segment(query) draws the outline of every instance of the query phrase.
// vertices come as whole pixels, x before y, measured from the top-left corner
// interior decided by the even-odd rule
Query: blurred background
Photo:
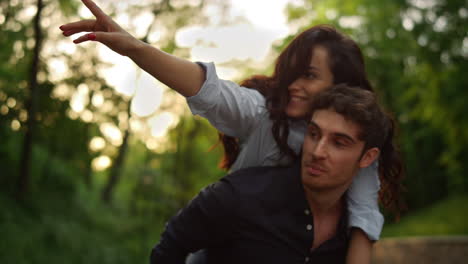
[[[78,0],[0,0],[0,263],[147,263],[151,248],[158,241],[165,222],[203,187],[226,174],[217,167],[222,150],[217,146],[217,132],[203,119],[191,116],[184,99],[139,69],[127,58],[118,55],[96,42],[73,45],[72,39],[63,37],[58,27],[63,24],[93,16]],[[387,215],[382,237],[468,235],[468,177],[464,176],[468,168],[468,60],[468,2],[464,0],[320,0],[158,0],[98,0],[97,4],[133,35],[165,51],[191,60],[215,62],[221,78],[239,81],[252,74],[270,73],[276,56],[299,31],[312,25],[324,23],[333,25],[357,40],[365,55],[369,75],[383,102],[394,114],[400,125],[399,141],[406,165],[406,198],[408,209],[397,223],[391,215]]]

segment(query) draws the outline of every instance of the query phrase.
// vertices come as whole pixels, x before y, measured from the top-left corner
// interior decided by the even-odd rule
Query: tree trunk
[[[88,189],[91,189],[92,187],[92,168],[91,164],[92,162],[93,156],[90,152],[88,145],[87,147],[87,155],[85,159],[84,176],[84,181]],[[91,125],[88,122],[85,126],[84,130],[85,132],[86,138],[89,142],[90,136]]]
[[[4,30],[3,29],[3,27],[8,24],[9,20],[11,17],[11,2],[10,0],[5,3],[7,4],[5,4],[2,2],[0,6],[4,12],[4,21],[1,26],[0,24],[0,29]]]
[[[34,28],[34,35],[35,43],[29,77],[29,97],[25,103],[28,115],[27,123],[26,124],[19,171],[20,171],[17,183],[17,199],[23,199],[28,190],[30,180],[30,176],[32,149],[33,138],[35,127],[35,121],[37,110],[37,103],[39,94],[37,77],[39,65],[39,57],[41,49],[42,39],[42,34],[40,26],[41,18],[41,14],[43,7],[43,0],[37,0],[37,12],[33,22]]]
[[[131,108],[131,104],[132,103],[128,102],[128,107],[127,111],[128,115],[128,125],[125,131],[122,144],[119,149],[117,157],[111,169],[109,180],[102,193],[102,200],[109,204],[111,203],[114,189],[120,178],[123,167],[123,165],[126,155],[128,147],[128,141],[130,134],[130,128]]]
[[[180,122],[180,127],[178,128],[177,147],[175,157],[174,167],[172,176],[176,179],[179,194],[174,198],[176,202],[179,206],[184,206],[187,202],[190,197],[186,197],[187,191],[189,191],[192,183],[188,177],[184,172],[188,171],[195,166],[193,158],[193,155],[199,155],[193,152],[190,142],[196,138],[199,131],[200,126],[200,122],[196,120],[191,120],[189,121],[184,118],[182,118]],[[192,127],[190,127],[190,122],[194,122]]]

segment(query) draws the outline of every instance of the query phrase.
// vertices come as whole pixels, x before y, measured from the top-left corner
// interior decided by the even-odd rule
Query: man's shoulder
[[[240,169],[225,176],[221,181],[227,182],[240,193],[245,194],[259,194],[272,189],[276,186],[283,186],[291,180],[291,173],[294,173],[294,166],[260,166],[256,167],[252,167]]]
[[[240,169],[230,173],[224,177],[230,180],[235,181],[242,182],[247,181],[251,182],[257,180],[261,180],[266,178],[270,178],[277,175],[283,174],[293,168],[290,166],[281,166],[275,165],[277,166],[256,166],[245,168]]]

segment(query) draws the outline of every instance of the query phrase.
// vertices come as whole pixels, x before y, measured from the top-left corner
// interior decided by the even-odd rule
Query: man
[[[401,165],[392,143],[394,126],[391,118],[384,113],[371,92],[342,85],[337,85],[318,93],[311,108],[311,117],[303,145],[301,160],[290,167],[257,167],[236,171],[204,189],[183,209],[169,222],[159,244],[152,250],[151,263],[184,263],[188,253],[196,251],[201,248],[207,248],[207,263],[344,263],[348,242],[347,219],[345,193],[359,169],[369,166],[378,158],[383,183],[401,180]]]

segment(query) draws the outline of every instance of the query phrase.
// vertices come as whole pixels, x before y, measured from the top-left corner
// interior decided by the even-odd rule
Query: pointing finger
[[[104,18],[108,16],[92,1],[90,0],[82,0],[82,1],[84,4],[92,13],[96,18]]]

